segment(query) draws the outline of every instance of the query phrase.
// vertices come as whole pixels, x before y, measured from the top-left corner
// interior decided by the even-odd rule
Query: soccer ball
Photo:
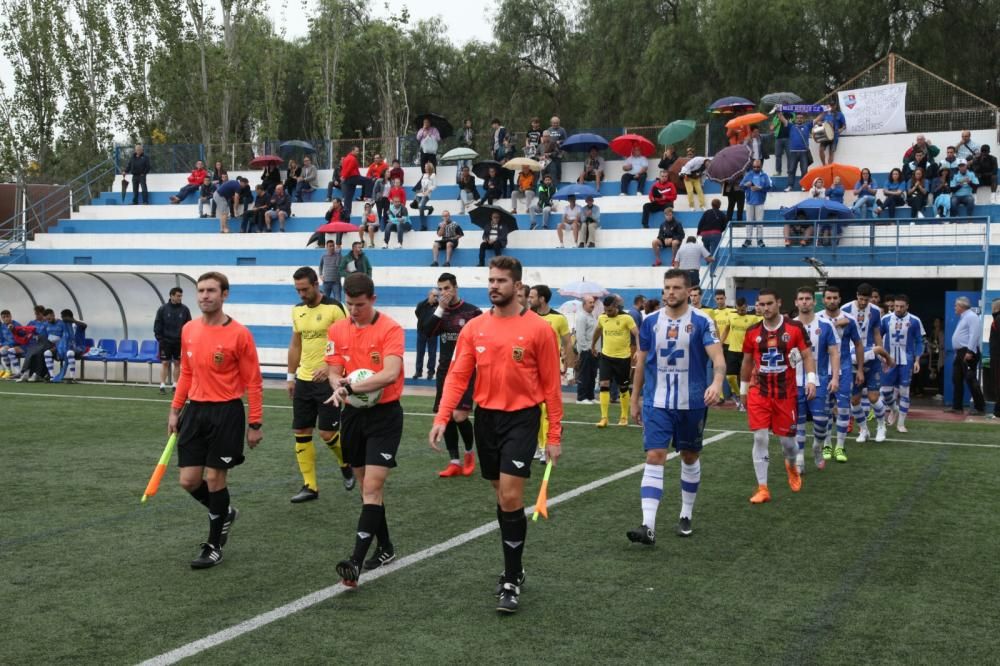
[[[346,403],[355,408],[370,408],[377,404],[382,395],[382,388],[375,391],[366,393],[354,393],[346,397]],[[361,368],[349,373],[348,378],[352,385],[376,374],[373,370]]]

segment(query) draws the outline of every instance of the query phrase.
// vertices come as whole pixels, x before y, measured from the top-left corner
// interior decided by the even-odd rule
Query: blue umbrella
[[[804,214],[806,219],[812,220],[823,219],[853,219],[854,215],[851,209],[844,204],[826,199],[809,198],[793,206],[783,210],[782,215],[787,220],[795,220],[800,213]]]
[[[302,149],[305,153],[315,153],[316,149],[308,142],[299,140],[290,140],[279,144],[279,150],[286,150],[298,148]]]
[[[588,196],[596,198],[602,196],[596,189],[589,185],[571,184],[559,188],[553,196],[554,199],[566,199],[571,196],[581,199],[588,197]]]
[[[718,99],[708,107],[708,112],[719,113],[733,113],[738,110],[752,109],[756,107],[755,103],[745,98],[739,97],[731,96]]]
[[[600,136],[592,133],[579,133],[571,136],[561,144],[561,149],[568,152],[588,152],[593,148],[602,151],[607,149],[609,144],[607,140]]]

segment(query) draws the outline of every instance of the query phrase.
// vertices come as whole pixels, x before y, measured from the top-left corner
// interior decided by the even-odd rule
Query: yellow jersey
[[[563,339],[570,334],[570,329],[567,318],[561,313],[551,308],[545,315],[539,315],[552,327],[556,334],[560,353],[561,354],[563,350]]]
[[[292,308],[292,322],[293,332],[301,335],[301,351],[299,365],[296,371],[296,377],[304,381],[312,381],[314,370],[325,365],[325,358],[328,330],[331,325],[347,316],[343,307],[339,301],[324,297],[318,305],[311,306],[301,302]]]
[[[716,326],[716,332],[720,334],[722,329],[727,323],[728,319],[731,315],[736,313],[735,309],[727,307],[719,308],[703,310],[703,312],[709,316],[712,319]]]
[[[728,316],[727,322],[729,329],[726,340],[724,341],[725,345],[730,351],[737,352],[742,352],[744,339],[746,332],[749,328],[763,319],[762,317],[755,314],[749,314],[741,315],[734,312]]]
[[[601,314],[598,318],[598,326],[602,332],[602,353],[611,358],[627,358],[631,357],[632,331],[636,330],[636,324],[632,317],[626,313],[622,313],[614,317],[610,317],[606,314]]]

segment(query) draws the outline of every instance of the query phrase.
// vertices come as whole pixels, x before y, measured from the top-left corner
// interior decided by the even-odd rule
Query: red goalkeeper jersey
[[[794,398],[797,394],[795,369],[789,361],[789,354],[793,348],[804,352],[809,346],[805,331],[799,323],[782,315],[782,322],[775,330],[769,330],[762,321],[755,324],[748,329],[744,338],[743,353],[751,355],[754,365],[750,386],[755,386],[762,396],[779,399]]]

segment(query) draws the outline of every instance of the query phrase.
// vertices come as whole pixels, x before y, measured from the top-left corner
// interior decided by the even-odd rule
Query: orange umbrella
[[[835,176],[840,176],[844,189],[852,189],[860,177],[861,173],[860,168],[850,165],[835,163],[818,166],[809,169],[800,181],[801,187],[805,189],[812,187],[813,182],[818,178],[822,178],[826,187],[831,185]]]
[[[726,123],[726,127],[730,129],[752,125],[767,120],[768,116],[762,113],[756,112],[735,117]]]

